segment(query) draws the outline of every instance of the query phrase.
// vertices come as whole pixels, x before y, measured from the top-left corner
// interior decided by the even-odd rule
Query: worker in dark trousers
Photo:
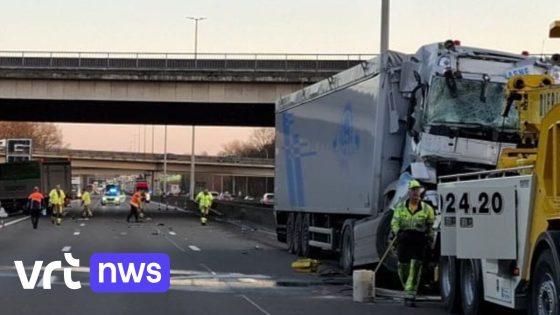
[[[141,190],[137,190],[133,195],[131,198],[130,205],[130,212],[127,218],[127,222],[130,222],[131,217],[134,216],[136,222],[139,222],[138,216],[142,205],[142,192]]]
[[[425,202],[421,201],[422,186],[417,180],[411,180],[408,185],[409,191],[407,200],[396,205],[394,211],[391,226],[393,233],[397,236],[398,274],[405,292],[405,305],[413,307],[421,276],[422,264],[426,254],[426,249],[433,241],[433,226],[435,218],[434,210],[430,205]]]
[[[31,214],[31,219],[32,225],[34,229],[37,229],[39,217],[44,206],[44,197],[42,193],[40,192],[38,187],[34,187],[34,188],[33,192],[29,195],[28,200],[28,208]]]

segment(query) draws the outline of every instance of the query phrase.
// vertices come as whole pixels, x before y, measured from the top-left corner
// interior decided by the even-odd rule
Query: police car
[[[111,184],[107,185],[106,185],[103,196],[102,195],[101,204],[104,206],[108,204],[119,205],[121,205],[120,204],[122,200],[120,192],[120,188],[116,185]]]

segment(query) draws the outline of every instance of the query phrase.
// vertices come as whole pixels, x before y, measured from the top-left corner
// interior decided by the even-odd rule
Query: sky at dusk
[[[177,0],[95,0],[22,0],[14,1],[0,0],[0,50],[31,51],[160,52],[193,52],[194,24],[185,16],[203,16],[208,19],[199,23],[199,53],[377,53],[379,48],[380,10],[381,0],[209,0],[199,1]],[[560,0],[519,1],[515,0],[392,0],[391,5],[390,49],[412,53],[423,44],[441,41],[449,38],[460,39],[463,44],[513,52],[550,53],[560,52],[560,40],[547,39],[550,22],[560,18]],[[141,151],[151,152],[152,126],[131,126],[60,124],[65,142],[72,148],[82,149]],[[218,153],[224,143],[237,139],[247,140],[253,128],[197,127],[196,152]],[[168,150],[175,153],[190,153],[191,127],[168,128]],[[163,126],[155,127],[154,139],[156,152],[163,150]],[[137,143],[140,135],[140,149]]]

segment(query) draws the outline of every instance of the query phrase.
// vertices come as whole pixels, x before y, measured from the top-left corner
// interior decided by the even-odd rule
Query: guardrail
[[[102,69],[125,70],[138,70],[215,71],[219,70],[236,71],[317,71],[330,71],[346,69],[363,61],[373,58],[377,54],[288,54],[266,53],[197,53],[148,53],[106,52],[57,52],[35,51],[0,51],[0,68],[66,69]]]

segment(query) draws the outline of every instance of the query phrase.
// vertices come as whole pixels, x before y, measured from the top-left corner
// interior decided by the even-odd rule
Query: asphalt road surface
[[[201,226],[198,217],[182,209],[166,209],[155,203],[150,203],[145,222],[128,224],[125,220],[128,213],[128,203],[117,206],[101,206],[98,199],[94,199],[94,219],[81,219],[78,204],[68,208],[62,226],[52,225],[48,217],[41,217],[37,231],[32,228],[30,220],[23,217],[5,219],[0,227],[0,314],[245,314],[322,314],[445,314],[439,302],[422,302],[415,308],[405,308],[398,299],[382,299],[375,303],[356,303],[352,301],[352,287],[343,281],[293,271],[289,266],[295,257],[285,251],[269,231],[253,231],[241,224],[211,220],[208,226]],[[89,286],[89,256],[99,252],[154,252],[165,253],[170,257],[171,275],[171,288],[165,293],[93,293]],[[22,260],[29,276],[36,260],[47,262],[61,260],[65,267],[64,255],[65,251],[80,259],[80,267],[72,270],[72,279],[81,281],[82,289],[72,290],[66,288],[62,269],[52,273],[52,290],[43,289],[45,281],[41,272],[36,289],[24,290],[17,275],[14,260]]]

